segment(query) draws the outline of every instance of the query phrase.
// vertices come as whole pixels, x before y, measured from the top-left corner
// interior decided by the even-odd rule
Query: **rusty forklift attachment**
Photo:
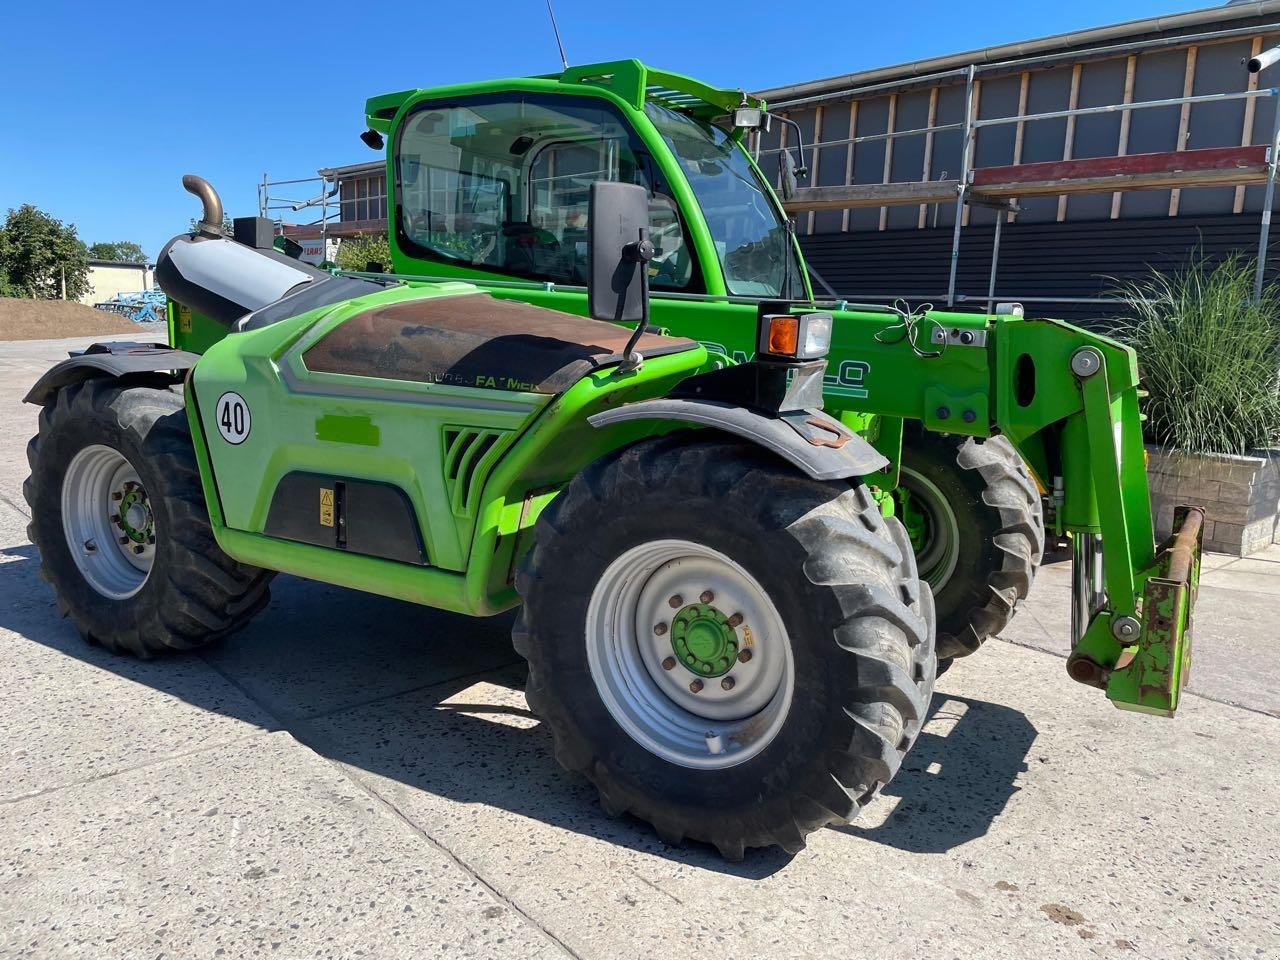
[[[1121,709],[1170,716],[1176,711],[1181,692],[1189,677],[1192,642],[1192,621],[1200,574],[1203,527],[1205,512],[1203,507],[1181,507],[1175,516],[1174,532],[1161,546],[1151,573],[1145,583],[1141,616],[1141,629],[1136,647],[1128,648],[1107,678],[1106,695]]]

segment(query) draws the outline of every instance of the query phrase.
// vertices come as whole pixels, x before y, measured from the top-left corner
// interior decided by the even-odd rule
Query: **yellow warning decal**
[[[745,648],[750,648],[754,647],[754,638],[751,629],[745,626],[743,628],[744,640],[743,644]]]
[[[191,332],[192,326],[191,312],[188,307],[180,305],[178,309],[179,325],[180,332],[187,333]]]
[[[330,527],[334,527],[334,490],[327,488],[320,488],[320,522],[323,526]]]

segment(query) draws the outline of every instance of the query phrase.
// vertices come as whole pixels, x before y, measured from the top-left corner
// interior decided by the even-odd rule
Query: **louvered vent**
[[[484,479],[505,445],[503,441],[507,431],[461,428],[445,428],[444,433],[444,474],[453,512],[460,516],[470,516],[474,514]]]

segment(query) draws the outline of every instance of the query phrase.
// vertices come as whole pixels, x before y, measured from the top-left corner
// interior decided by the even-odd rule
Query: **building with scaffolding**
[[[1114,281],[1179,266],[1197,254],[1260,256],[1270,276],[1280,261],[1267,258],[1269,196],[1274,184],[1280,65],[1250,73],[1247,62],[1280,44],[1280,0],[1263,0],[1125,23],[760,91],[761,96],[798,126],[777,125],[750,144],[766,173],[777,177],[779,150],[795,147],[796,128],[803,137],[809,174],[788,204],[819,290],[862,303],[900,298],[986,310],[999,301],[1023,301],[1029,312],[1082,320],[1107,316]],[[260,212],[284,221],[317,215],[309,222],[284,226],[284,233],[323,252],[325,239],[386,232],[387,199],[384,162],[375,161],[322,169],[312,180],[260,183]]]
[[[1142,20],[761,91],[771,108],[796,121],[808,149],[809,176],[789,204],[809,262],[828,290],[862,301],[904,297],[985,309],[996,301],[1021,301],[1030,312],[1082,319],[1105,316],[1114,280],[1177,267],[1197,254],[1263,256],[1269,279],[1279,262],[1267,258],[1268,197],[1274,170],[1279,66],[1251,73],[1247,63],[1280,43],[1280,2],[1268,0]],[[795,132],[780,124],[753,146],[765,171],[776,176],[778,149],[795,146]]]

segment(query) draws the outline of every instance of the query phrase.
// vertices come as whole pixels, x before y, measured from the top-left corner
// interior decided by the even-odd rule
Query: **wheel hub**
[[[683,607],[676,616],[671,627],[671,643],[678,661],[692,672],[702,677],[715,678],[725,675],[735,665],[739,646],[736,632],[729,624],[729,617],[711,604],[697,603]]]
[[[682,540],[657,540],[629,549],[611,564],[593,589],[587,617],[587,654],[592,677],[609,711],[629,735],[651,752],[679,765],[707,769],[722,768],[749,760],[774,738],[788,714],[793,691],[794,669],[791,646],[783,620],[760,583],[732,559],[704,545]]]
[[[84,447],[72,458],[65,472],[61,494],[61,508],[63,527],[71,557],[89,585],[102,596],[122,601],[136,594],[148,578],[154,560],[156,539],[155,522],[148,496],[137,472],[122,453],[114,448],[96,444]]]
[[[153,518],[145,489],[137,482],[129,481],[114,495],[119,497],[120,503],[117,523],[124,535],[135,544],[145,544],[153,537]]]

